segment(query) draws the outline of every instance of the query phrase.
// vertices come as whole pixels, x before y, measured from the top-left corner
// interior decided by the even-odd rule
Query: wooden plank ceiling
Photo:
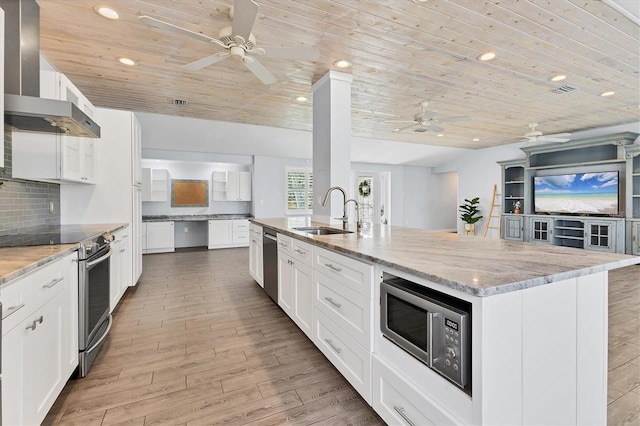
[[[260,61],[279,79],[275,84],[264,85],[238,61],[230,58],[197,71],[187,71],[180,66],[222,50],[217,45],[148,25],[136,19],[143,14],[216,38],[220,30],[231,22],[227,14],[233,0],[37,0],[41,7],[41,47],[43,55],[60,71],[64,73],[98,106],[303,130],[312,130],[312,84],[329,70],[337,59],[348,59],[354,65],[345,71],[353,74],[352,99],[352,136],[464,148],[478,148],[508,143],[528,131],[528,123],[537,122],[543,134],[568,132],[640,120],[640,26],[600,0],[413,0],[258,0],[260,8],[253,30],[258,46],[315,47],[321,52],[318,61],[297,61],[260,57]],[[392,132],[400,124],[385,122],[391,120],[412,120],[422,101],[429,101],[428,110],[436,112],[435,118],[470,116],[470,121],[443,123],[444,136],[438,137],[434,132],[418,133],[410,129]],[[120,13],[120,19],[114,21],[103,18],[93,11],[96,5],[110,5]],[[489,63],[476,60],[478,55],[492,49],[498,57]],[[134,67],[123,66],[115,59],[126,56],[138,62]],[[551,90],[566,84],[576,90],[559,95]],[[558,73],[567,74],[566,80],[555,83],[548,79]],[[185,107],[172,105],[175,98],[189,101]],[[311,100],[297,103],[296,96],[305,95]],[[615,91],[614,96],[600,97],[600,92]]]

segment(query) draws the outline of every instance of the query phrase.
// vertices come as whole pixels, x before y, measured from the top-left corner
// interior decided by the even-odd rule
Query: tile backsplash
[[[45,183],[12,178],[11,131],[4,127],[4,143],[5,167],[0,169],[0,181],[4,182],[0,189],[0,236],[18,232],[22,232],[45,225],[60,225],[60,188],[58,184]],[[53,202],[53,212],[50,212],[50,202]]]

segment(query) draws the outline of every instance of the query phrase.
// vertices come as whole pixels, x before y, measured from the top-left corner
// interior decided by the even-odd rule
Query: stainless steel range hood
[[[73,102],[40,98],[40,54],[39,7],[35,0],[0,0],[0,6],[5,12],[5,123],[9,125],[16,131],[53,133],[96,138],[100,138],[100,127],[77,106]]]

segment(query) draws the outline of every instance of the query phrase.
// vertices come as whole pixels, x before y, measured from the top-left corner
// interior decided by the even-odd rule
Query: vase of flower
[[[514,213],[516,214],[520,214],[521,212],[521,202],[519,201],[515,201],[513,205],[514,209]]]

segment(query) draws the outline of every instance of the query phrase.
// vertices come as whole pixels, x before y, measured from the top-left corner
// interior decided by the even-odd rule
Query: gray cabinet
[[[604,220],[584,220],[585,234],[584,247],[585,249],[609,252],[615,252],[619,251],[617,246],[619,241],[624,241],[624,238],[620,236],[616,221]],[[625,250],[619,250],[623,252]]]
[[[503,218],[503,222],[502,226],[503,232],[503,238],[509,240],[513,240],[522,241],[524,238],[523,227],[524,223],[523,216],[519,215],[504,215]]]
[[[553,223],[554,223],[552,218],[547,218],[531,217],[531,216],[527,218],[528,222],[527,231],[527,236],[526,241],[550,244],[553,242]]]
[[[640,220],[629,221],[630,233],[631,235],[629,253],[636,255],[640,255]]]

